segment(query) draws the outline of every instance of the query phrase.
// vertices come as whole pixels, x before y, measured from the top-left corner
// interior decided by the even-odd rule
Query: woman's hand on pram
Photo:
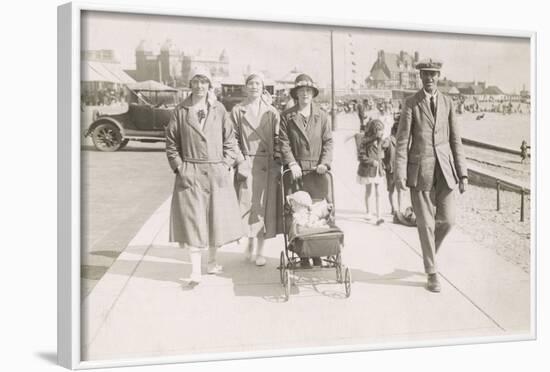
[[[316,168],[316,172],[319,174],[325,174],[327,172],[328,168],[325,164],[319,164]]]
[[[289,165],[289,169],[291,170],[293,180],[296,180],[301,178],[302,176],[302,171],[300,167],[297,163],[294,162]]]

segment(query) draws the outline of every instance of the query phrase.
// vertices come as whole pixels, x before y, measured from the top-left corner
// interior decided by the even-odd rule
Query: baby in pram
[[[304,191],[298,191],[287,196],[287,201],[290,207],[292,214],[292,219],[289,231],[289,238],[292,242],[295,237],[305,235],[318,233],[330,228],[332,223],[330,219],[332,218],[331,213],[333,206],[324,199],[320,201],[314,202],[309,194]],[[314,265],[320,266],[322,261],[319,257],[313,257]],[[306,266],[309,260],[302,260]]]
[[[329,223],[328,218],[332,209],[332,204],[330,204],[324,199],[314,203],[309,193],[302,191],[298,191],[287,196],[287,200],[292,212],[292,227],[300,229],[329,227]]]

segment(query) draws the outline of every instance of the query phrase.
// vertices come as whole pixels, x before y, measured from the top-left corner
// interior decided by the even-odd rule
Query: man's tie
[[[430,107],[432,114],[435,120],[436,114],[436,110],[435,105],[434,96],[431,96],[430,101]]]

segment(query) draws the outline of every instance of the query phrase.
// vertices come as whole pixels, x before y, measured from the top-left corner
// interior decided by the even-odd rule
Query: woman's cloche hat
[[[198,76],[202,76],[209,80],[210,84],[212,84],[212,77],[209,69],[204,66],[200,65],[197,65],[192,68],[189,79],[191,81],[194,77]]]
[[[301,74],[296,77],[295,81],[295,85],[290,91],[290,96],[295,100],[297,100],[297,90],[300,88],[304,87],[308,87],[312,88],[313,92],[313,97],[315,97],[319,94],[319,90],[314,82],[310,76],[306,74]]]

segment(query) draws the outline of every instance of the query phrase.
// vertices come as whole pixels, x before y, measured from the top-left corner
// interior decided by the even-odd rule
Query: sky
[[[251,22],[184,17],[98,12],[85,12],[82,17],[82,50],[112,49],[125,69],[135,69],[135,49],[142,39],[148,40],[157,49],[169,38],[185,54],[195,54],[199,52],[204,55],[218,56],[224,48],[229,56],[232,74],[239,74],[249,65],[254,70],[269,71],[272,79],[279,79],[294,69],[309,73],[320,86],[327,86],[330,82],[330,27],[322,26],[265,22]],[[524,87],[530,90],[530,44],[528,38],[519,38],[441,33],[403,31],[359,28],[333,27],[334,59],[336,87],[342,86],[352,78],[352,60],[356,65],[356,80],[364,81],[376,59],[378,50],[383,49],[387,52],[398,53],[403,50],[411,54],[418,50],[421,59],[429,57],[441,60],[443,64],[442,77],[457,81],[485,81],[490,85],[496,85],[508,93],[518,92]]]

